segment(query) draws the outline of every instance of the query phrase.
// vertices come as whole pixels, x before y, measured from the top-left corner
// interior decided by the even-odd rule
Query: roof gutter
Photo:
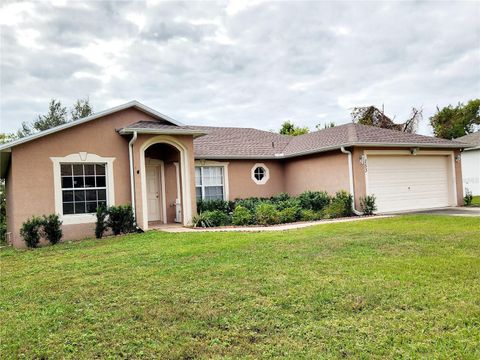
[[[343,145],[340,149],[342,153],[346,154],[348,155],[348,159],[349,179],[350,193],[353,199],[352,204],[352,211],[357,215],[362,215],[362,213],[356,210],[355,207],[355,196],[354,189],[353,174],[353,170],[352,155],[351,151],[347,151]]]
[[[133,146],[135,143],[137,139],[137,132],[135,131],[134,130],[132,139],[129,142],[129,156],[130,176],[131,198],[131,205],[135,223],[136,223],[136,211],[135,202],[136,204],[135,197],[135,191],[134,170],[134,163],[133,150]]]

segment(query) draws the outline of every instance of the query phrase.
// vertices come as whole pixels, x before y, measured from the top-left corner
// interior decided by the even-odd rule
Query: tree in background
[[[279,132],[279,133],[283,135],[287,135],[296,136],[304,134],[309,133],[309,131],[308,127],[299,127],[294,124],[290,121],[289,122],[288,120],[283,123]]]
[[[316,130],[321,130],[335,127],[336,126],[335,122],[329,122],[331,123],[327,123],[323,124],[323,127],[320,123],[315,126]]]
[[[11,141],[15,140],[16,136],[14,134],[0,133],[0,144],[6,143]]]
[[[89,102],[89,98],[88,97],[84,99],[77,99],[73,106],[73,107],[70,112],[71,116],[71,120],[74,121],[88,116],[92,114],[93,113],[93,109],[90,104]]]
[[[353,123],[355,123],[388,129],[411,133],[415,133],[417,130],[419,122],[423,119],[423,110],[413,107],[410,118],[403,123],[395,123],[392,119],[385,115],[383,110],[380,110],[374,106],[369,106],[365,107],[354,107],[351,113]]]
[[[32,123],[23,122],[20,130],[18,130],[16,136],[20,138],[64,124],[91,115],[93,110],[89,102],[89,97],[77,100],[70,112],[71,116],[69,120],[67,108],[62,105],[60,101],[52,99],[49,104],[49,109],[47,115],[39,115],[36,120]]]
[[[430,125],[432,126],[435,136],[440,138],[451,139],[460,137],[475,131],[476,126],[480,125],[480,99],[472,99],[466,104],[460,103],[455,107],[449,105],[441,109],[437,107],[437,112],[430,119]]]

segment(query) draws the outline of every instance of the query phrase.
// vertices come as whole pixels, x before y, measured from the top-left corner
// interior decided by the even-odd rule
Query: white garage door
[[[376,156],[368,155],[367,188],[367,193],[375,195],[378,212],[398,211],[450,206],[449,191],[448,156]]]

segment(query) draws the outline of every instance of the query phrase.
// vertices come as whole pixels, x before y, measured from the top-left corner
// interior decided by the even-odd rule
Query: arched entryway
[[[189,161],[189,155],[186,147],[174,138],[161,135],[152,138],[146,141],[142,146],[140,150],[142,195],[142,206],[143,220],[141,225],[144,230],[163,224],[174,223],[188,224],[191,218],[191,196],[188,184],[190,184]]]

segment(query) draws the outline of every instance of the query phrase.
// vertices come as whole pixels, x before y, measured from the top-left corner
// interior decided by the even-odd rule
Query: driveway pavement
[[[468,207],[453,207],[449,208],[445,208],[428,210],[417,211],[413,212],[408,213],[423,214],[441,215],[460,216],[467,216],[480,217],[480,208]]]

